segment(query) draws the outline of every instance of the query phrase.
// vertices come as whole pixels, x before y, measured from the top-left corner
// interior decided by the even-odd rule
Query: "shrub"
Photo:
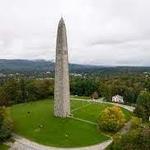
[[[116,106],[112,107],[109,107],[103,110],[100,115],[98,119],[98,122],[100,129],[110,132],[115,132],[117,131],[124,125],[125,121],[124,115],[120,108]]]
[[[140,127],[136,129],[132,129],[132,130],[122,135],[117,135],[116,139],[115,137],[112,144],[110,145],[108,149],[111,150],[149,150],[150,148],[150,127],[144,125],[144,127]]]
[[[142,123],[142,119],[137,117],[132,117],[131,120],[131,128],[134,129],[139,127]]]
[[[12,122],[11,117],[10,119],[9,114],[5,107],[0,107],[0,142],[2,142],[9,138],[11,135],[13,125]]]
[[[144,91],[142,91],[139,95],[137,101],[137,105],[134,112],[138,117],[142,118],[144,122],[149,121],[150,113],[150,92]]]

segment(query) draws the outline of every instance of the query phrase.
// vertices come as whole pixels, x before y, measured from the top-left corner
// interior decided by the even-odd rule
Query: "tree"
[[[73,78],[71,81],[71,94],[75,95],[84,96],[90,96],[93,92],[97,91],[98,87],[98,85],[96,81],[92,78],[88,77],[85,78],[81,77],[82,78],[78,77],[77,78]]]
[[[111,107],[108,107],[102,111],[98,119],[98,123],[100,128],[101,129],[105,131],[111,132],[115,132],[119,130],[124,124],[125,122],[125,118],[123,113],[119,107],[115,106]]]
[[[0,87],[0,106],[5,106],[9,105],[10,101],[10,99],[8,97],[6,92],[3,87]]]
[[[27,101],[27,97],[26,86],[25,80],[22,78],[21,78],[19,83],[20,87],[20,91],[19,89],[20,93],[20,101],[22,102],[26,102]]]
[[[120,135],[119,133],[118,135],[114,137],[113,143],[109,146],[110,147],[106,149],[109,150],[149,150],[150,148],[150,126],[144,125],[141,127],[139,127],[135,129],[133,129],[124,134]]]
[[[48,80],[32,80],[32,81],[30,80],[27,84],[26,86],[27,96],[28,101],[32,101],[46,98],[49,96],[53,96],[54,86],[53,82]]]
[[[8,112],[5,107],[0,107],[0,143],[3,142],[8,139],[11,135],[12,130],[13,128],[13,124]]]
[[[17,80],[11,79],[12,80],[8,80],[3,86],[3,89],[5,92],[7,96],[7,98],[9,102],[9,104],[14,104],[19,102],[20,101],[19,92],[19,85]]]
[[[101,81],[98,88],[98,92],[100,96],[105,97],[107,100],[111,100],[111,95],[110,88],[111,90],[110,86],[102,82]]]
[[[143,121],[149,121],[150,113],[150,92],[146,91],[142,91],[139,95],[137,99],[137,105],[134,112],[137,116],[143,119]]]

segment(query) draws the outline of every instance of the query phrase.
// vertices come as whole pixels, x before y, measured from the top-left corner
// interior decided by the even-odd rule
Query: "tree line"
[[[85,96],[89,96],[94,92],[96,91],[100,97],[105,97],[107,101],[110,101],[112,97],[113,96],[117,94],[118,94],[124,97],[124,101],[127,103],[136,103],[137,98],[141,91],[145,90],[150,91],[150,76],[146,76],[142,74],[138,74],[133,75],[125,74],[126,75],[112,76],[113,75],[105,76],[93,76],[75,77],[71,78],[71,93],[74,95]]]
[[[109,101],[111,100],[112,96],[118,94],[124,97],[124,101],[127,103],[136,103],[137,98],[141,91],[150,91],[150,76],[146,76],[143,74],[136,74],[134,75],[124,74],[122,75],[116,76],[112,75],[106,76],[89,75],[75,76],[70,76],[70,87],[71,93],[72,95],[85,96],[90,96],[94,93],[96,92],[99,97],[105,97],[106,100]],[[5,80],[6,81],[0,80],[0,105],[9,105],[18,103],[22,103],[30,101],[40,100],[41,99],[47,98],[54,95],[54,80],[52,79],[33,79],[22,77],[18,78],[17,76],[17,78],[13,78]]]
[[[31,79],[26,79],[20,78],[22,79],[10,79],[3,83],[0,87],[0,105],[10,105],[14,104],[21,103],[38,100],[50,97],[51,96],[53,96],[53,92],[54,86],[53,80],[38,80],[34,79],[30,80]]]

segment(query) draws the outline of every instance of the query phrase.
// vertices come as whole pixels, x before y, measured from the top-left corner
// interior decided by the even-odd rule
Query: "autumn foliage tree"
[[[119,107],[115,106],[111,107],[108,107],[101,112],[99,118],[98,117],[98,122],[100,129],[104,130],[105,131],[111,132],[115,132],[119,130],[124,124],[125,122],[125,118],[123,113]]]

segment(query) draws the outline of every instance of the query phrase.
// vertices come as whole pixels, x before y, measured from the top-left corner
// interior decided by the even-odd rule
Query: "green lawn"
[[[87,100],[85,99],[92,99],[90,97],[84,96],[79,96],[71,95],[71,98],[83,99]]]
[[[53,114],[53,101],[51,100],[42,100],[40,101],[27,103],[25,104],[21,104],[15,105],[10,108],[13,120],[14,120],[15,130],[16,133],[39,143],[52,146],[61,147],[77,147],[91,145],[99,143],[109,139],[108,137],[98,130],[96,126],[83,122],[67,118],[68,119],[63,119],[54,117]],[[104,108],[108,106],[109,105],[103,104],[96,104],[87,102],[79,101],[71,101],[71,106],[72,112],[75,117],[82,118],[91,121],[96,121],[98,115]],[[128,115],[128,111],[125,111],[126,116]],[[79,107],[83,107],[82,109]]]
[[[0,144],[0,150],[8,150],[9,146],[2,144]]]
[[[83,107],[84,108],[80,107],[82,108],[77,110],[73,109],[72,110],[74,117],[77,117],[87,120],[94,122],[96,122],[99,115],[101,111],[105,109],[107,107],[111,107],[115,105],[109,104],[105,104],[92,102],[88,102],[82,101],[83,102],[73,101],[73,104],[78,105],[76,104],[80,105],[81,102],[81,104]],[[123,108],[120,109],[123,111],[123,112],[125,116],[125,119],[128,120],[132,117],[131,116],[132,113],[127,110]]]

